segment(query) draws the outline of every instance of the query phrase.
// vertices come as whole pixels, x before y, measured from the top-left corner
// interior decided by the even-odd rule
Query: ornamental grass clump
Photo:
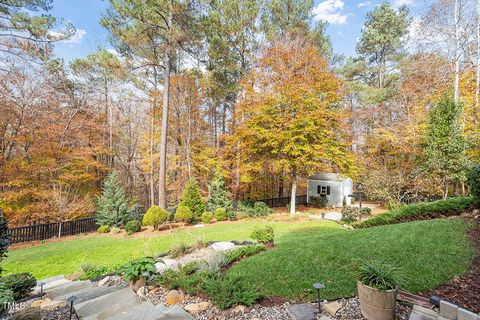
[[[370,287],[380,290],[394,290],[399,288],[404,282],[400,269],[385,263],[377,261],[363,261],[357,270],[356,275],[358,280],[363,284]]]

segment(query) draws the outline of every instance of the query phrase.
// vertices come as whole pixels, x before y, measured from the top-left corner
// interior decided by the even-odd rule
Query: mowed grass
[[[438,219],[349,231],[329,228],[321,226],[287,234],[281,237],[275,249],[252,257],[243,261],[229,270],[230,273],[239,275],[252,285],[261,286],[261,290],[268,296],[281,296],[293,299],[308,300],[313,298],[312,284],[319,281],[327,285],[322,291],[322,298],[331,299],[356,295],[355,266],[359,259],[376,259],[384,261],[401,268],[406,279],[403,289],[410,292],[418,292],[433,288],[447,281],[456,275],[464,274],[468,270],[473,258],[474,250],[467,236],[468,223],[461,219]]]
[[[151,234],[142,238],[142,233],[135,237],[114,236],[102,234],[82,236],[64,241],[46,243],[34,247],[17,249],[9,251],[7,259],[2,262],[2,266],[6,273],[30,272],[38,279],[61,274],[69,274],[81,271],[81,264],[90,263],[100,266],[113,267],[123,264],[132,259],[145,256],[153,256],[168,251],[172,244],[179,241],[184,241],[188,244],[192,243],[194,239],[200,237],[206,241],[217,240],[248,240],[254,226],[267,224],[266,219],[240,221],[233,223],[219,223],[200,228],[190,228],[186,230],[176,230],[173,235],[160,235],[153,238]],[[272,225],[279,239],[288,233],[308,227],[321,227],[335,230],[340,228],[338,224],[330,222],[306,221],[300,222],[272,222],[267,223]]]
[[[197,236],[207,240],[247,240],[254,226],[268,223],[274,227],[276,248],[249,258],[232,267],[228,272],[239,275],[253,286],[258,287],[268,296],[279,296],[299,300],[309,300],[313,298],[312,283],[322,281],[327,286],[322,292],[323,298],[330,299],[356,295],[354,270],[355,264],[361,259],[379,259],[402,268],[407,281],[402,289],[412,292],[423,291],[437,286],[457,275],[465,274],[472,262],[474,251],[467,234],[469,226],[467,222],[461,219],[438,219],[355,230],[345,230],[337,223],[325,221],[306,221],[274,222],[263,220],[250,220],[233,223],[220,223],[201,228],[193,228],[177,231],[174,235],[140,238],[104,235],[84,236],[66,241],[49,243],[29,248],[12,250],[2,266],[10,273],[27,271],[33,273],[38,279],[50,276],[80,272],[82,263],[91,263],[101,266],[116,266],[138,257],[166,252],[175,241],[183,240],[190,244]]]

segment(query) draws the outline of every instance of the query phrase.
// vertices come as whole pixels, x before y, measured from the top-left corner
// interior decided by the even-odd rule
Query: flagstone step
[[[190,320],[194,318],[191,315],[178,305],[168,308],[162,305],[155,306],[150,303],[143,303],[142,305],[135,307],[130,310],[126,312],[118,313],[112,316],[104,319],[109,320]]]
[[[64,279],[60,279],[49,282],[44,284],[43,287],[43,292],[46,292],[55,288],[60,287],[66,284],[72,282],[63,278]],[[34,288],[33,293],[36,294],[40,293],[41,289],[41,286],[38,284],[42,282],[43,281],[37,281],[37,286]]]
[[[70,297],[75,295],[76,299],[73,303],[76,305],[85,301],[91,300],[108,294],[123,289],[119,287],[93,287],[87,286],[87,287],[55,297],[53,300],[60,301],[66,301]]]
[[[70,294],[73,292],[81,290],[87,288],[92,288],[93,284],[89,281],[70,281],[64,284],[50,288],[44,289],[47,294],[47,298],[48,297],[53,300],[60,296],[62,296]]]
[[[85,320],[102,320],[135,307],[142,303],[138,296],[132,292],[130,288],[125,288],[90,300],[88,300],[75,305],[75,310],[80,317]]]

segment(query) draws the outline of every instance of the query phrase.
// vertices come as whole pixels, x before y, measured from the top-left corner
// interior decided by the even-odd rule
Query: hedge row
[[[393,224],[418,220],[427,220],[435,218],[453,216],[458,215],[471,209],[475,206],[475,200],[471,197],[458,197],[430,202],[425,202],[406,206],[377,215],[367,220],[354,223],[353,226],[356,228],[365,228],[383,225]]]

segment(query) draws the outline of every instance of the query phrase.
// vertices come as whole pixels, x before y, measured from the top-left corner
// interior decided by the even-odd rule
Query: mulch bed
[[[422,294],[424,296],[429,297],[434,295],[446,300],[454,303],[462,307],[478,313],[480,313],[480,227],[475,220],[475,227],[469,232],[469,236],[476,249],[476,254],[469,272],[467,275],[460,277],[456,277],[447,283],[437,288]]]

